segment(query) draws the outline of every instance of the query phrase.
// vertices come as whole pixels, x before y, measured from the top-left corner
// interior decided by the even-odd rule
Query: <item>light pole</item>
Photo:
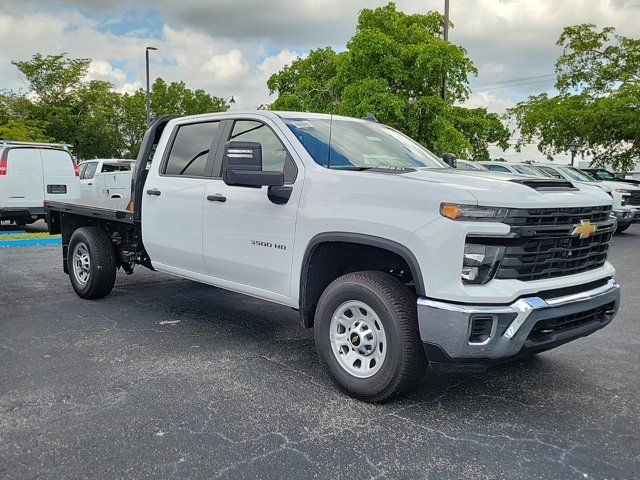
[[[444,11],[444,18],[443,39],[447,44],[449,40],[449,20],[450,16],[449,9],[449,0],[445,0]],[[443,77],[443,83],[441,95],[442,99],[446,101],[447,79],[446,72],[444,72]]]
[[[581,146],[577,139],[573,139],[571,143],[568,144],[568,147],[571,153],[571,164],[574,168],[575,166],[575,158],[578,151]]]
[[[145,50],[146,64],[146,124],[148,129],[151,121],[150,98],[150,87],[149,64],[149,50],[157,50],[157,48],[148,46]]]

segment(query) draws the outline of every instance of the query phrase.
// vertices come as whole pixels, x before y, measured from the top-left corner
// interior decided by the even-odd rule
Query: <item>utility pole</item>
[[[449,20],[450,16],[449,9],[449,0],[445,0],[444,11],[444,19],[443,38],[445,42],[449,43]],[[442,99],[446,101],[447,81],[446,71],[443,76]]]
[[[146,61],[146,125],[148,129],[151,122],[150,95],[150,86],[149,63],[149,51],[158,49],[155,47],[146,47],[145,51]]]

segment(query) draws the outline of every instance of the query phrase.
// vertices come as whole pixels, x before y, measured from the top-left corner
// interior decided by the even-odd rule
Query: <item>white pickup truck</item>
[[[493,364],[537,353],[592,333],[610,323],[618,309],[621,296],[607,254],[616,223],[611,214],[611,197],[597,188],[560,180],[456,170],[415,142],[392,128],[367,120],[294,112],[234,112],[196,116],[158,118],[147,131],[133,172],[132,199],[129,210],[109,210],[54,202],[47,204],[49,231],[62,234],[63,266],[80,298],[104,298],[114,286],[117,267],[132,274],[135,264],[293,307],[299,311],[302,326],[314,329],[318,355],[337,385],[349,394],[366,401],[381,401],[418,384],[426,368],[482,370]]]
[[[130,199],[132,171],[135,160],[123,159],[91,159],[78,164],[81,194],[80,203],[87,205],[109,208],[125,209]]]

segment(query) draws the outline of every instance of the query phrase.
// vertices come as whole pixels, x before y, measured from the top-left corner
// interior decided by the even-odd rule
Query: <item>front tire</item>
[[[624,226],[618,226],[616,229],[615,234],[619,234],[627,230],[631,225],[626,225]]]
[[[68,253],[68,270],[72,285],[78,296],[85,299],[96,299],[104,297],[110,293],[115,283],[116,273],[116,258],[114,249],[110,238],[104,230],[98,227],[82,227],[74,231],[69,244]]]
[[[316,311],[314,331],[316,347],[322,362],[336,384],[350,396],[369,402],[381,402],[417,386],[427,367],[427,359],[419,336],[415,295],[394,277],[383,272],[371,271],[351,273],[337,279],[329,285],[320,298]]]

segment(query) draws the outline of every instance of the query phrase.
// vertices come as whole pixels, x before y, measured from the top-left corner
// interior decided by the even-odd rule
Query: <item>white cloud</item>
[[[224,86],[229,86],[241,81],[249,70],[249,66],[241,51],[237,49],[233,49],[227,53],[212,56],[203,65],[201,69],[203,72],[212,74],[212,82],[217,85]]]
[[[123,70],[113,67],[109,62],[100,60],[93,60],[90,65],[88,71],[88,78],[91,80],[103,80],[111,82],[118,85],[126,81],[126,74]]]

